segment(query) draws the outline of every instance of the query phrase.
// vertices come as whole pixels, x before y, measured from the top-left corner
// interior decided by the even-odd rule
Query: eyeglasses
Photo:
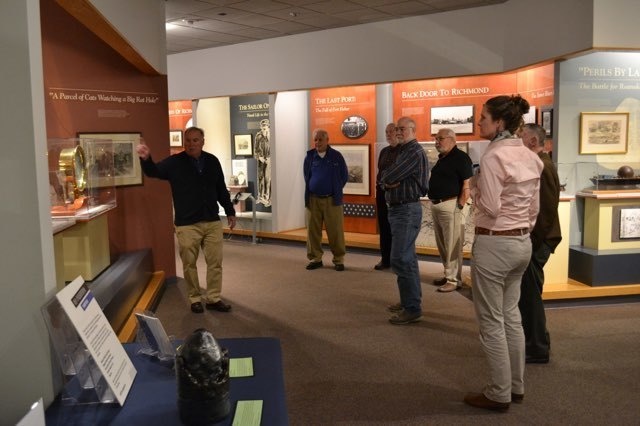
[[[415,129],[415,127],[395,127],[396,132],[397,131],[404,132],[406,130],[411,129]]]
[[[435,141],[440,142],[441,142],[446,139],[451,137],[435,137]]]

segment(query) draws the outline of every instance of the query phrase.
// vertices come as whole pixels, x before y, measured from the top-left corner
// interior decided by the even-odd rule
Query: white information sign
[[[125,401],[137,372],[114,331],[82,277],[78,277],[55,295],[83,341],[109,385],[120,405]]]

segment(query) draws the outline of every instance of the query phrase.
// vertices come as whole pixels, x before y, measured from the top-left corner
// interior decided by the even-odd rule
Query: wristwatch
[[[86,186],[86,168],[84,151],[80,145],[70,148],[61,149],[59,160],[59,170],[65,173],[65,175],[72,178],[71,181],[73,185],[74,193],[75,197],[78,197],[84,190]]]

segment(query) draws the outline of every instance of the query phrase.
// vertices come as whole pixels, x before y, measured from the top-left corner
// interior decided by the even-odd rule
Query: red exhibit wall
[[[167,109],[168,101],[166,75],[147,75],[140,72],[52,0],[41,0],[41,16],[46,17],[41,23],[42,39],[47,138],[76,138],[78,133],[139,132],[157,160],[169,155],[168,133],[169,129]],[[110,253],[113,261],[122,253],[148,248],[152,249],[154,269],[164,271],[168,277],[176,275],[170,188],[167,183],[154,179],[143,178],[143,185],[117,187],[116,192],[117,207],[108,213]]]
[[[478,134],[477,123],[483,105],[489,98],[500,95],[519,94],[528,100],[530,104],[536,107],[537,120],[539,121],[539,109],[544,108],[551,108],[553,104],[554,88],[554,65],[550,64],[511,73],[405,82],[393,83],[394,115],[396,119],[404,115],[409,116],[416,120],[417,128],[417,136],[419,141],[432,141],[434,137],[431,133],[430,128],[432,108],[456,106],[473,106],[474,122],[472,133],[458,135],[457,139],[461,141],[472,141],[481,139]]]
[[[345,194],[344,203],[375,205],[375,178],[374,161],[376,137],[376,94],[375,85],[366,85],[310,90],[310,116],[311,130],[319,128],[325,129],[329,135],[329,143],[334,146],[343,145],[356,145],[368,147],[369,181],[368,195]],[[344,230],[348,232],[366,233],[373,234],[377,233],[377,223],[375,217],[358,217],[344,216]],[[367,122],[367,130],[363,135],[357,138],[350,138],[344,135],[341,129],[344,120],[355,115],[362,118]],[[311,133],[309,137],[309,148],[314,147]]]

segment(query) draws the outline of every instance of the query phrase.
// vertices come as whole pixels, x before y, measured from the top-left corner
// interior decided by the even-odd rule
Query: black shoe
[[[443,277],[443,278],[435,280],[432,281],[433,285],[437,286],[441,286],[445,285],[448,281],[446,277]]]
[[[335,264],[334,269],[337,271],[344,271],[345,269],[345,268],[344,264]]]
[[[524,395],[525,394],[521,394],[511,393],[511,402],[520,404],[523,403]]]
[[[306,267],[307,270],[313,270],[319,268],[321,268],[323,265],[322,261],[316,261],[318,262],[312,261]]]
[[[389,268],[390,266],[390,265],[381,261],[375,265],[374,268],[376,270],[384,270]]]
[[[229,312],[231,309],[231,305],[227,304],[221,300],[218,301],[214,303],[206,303],[206,309],[211,310],[213,310],[221,312]]]
[[[201,302],[196,302],[191,304],[191,311],[195,313],[202,313],[205,311]]]
[[[528,356],[527,354],[525,361],[528,364],[547,364],[549,361],[549,356],[543,357],[545,356]]]

